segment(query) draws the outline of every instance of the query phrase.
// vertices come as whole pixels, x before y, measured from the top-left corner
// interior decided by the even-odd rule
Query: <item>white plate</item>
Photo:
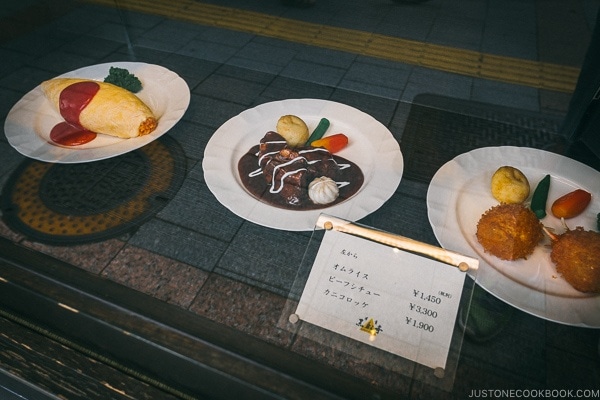
[[[403,170],[403,159],[399,145],[387,128],[369,115],[352,107],[335,102],[313,99],[290,99],[263,104],[243,112],[224,123],[214,134],[206,146],[203,163],[203,167],[206,183],[219,202],[239,216],[254,223],[272,228],[293,231],[305,231],[312,230],[321,212],[354,221],[366,216],[380,207],[394,193],[400,182]],[[323,117],[327,118],[331,124],[326,134],[343,133],[349,137],[349,145],[337,154],[355,163],[361,168],[365,179],[362,188],[349,200],[325,209],[305,211],[287,210],[271,206],[258,200],[248,193],[241,182],[238,172],[238,161],[252,146],[257,145],[267,131],[274,130],[279,117],[289,114],[296,115],[305,120],[311,132]]]
[[[123,139],[100,134],[92,141],[84,145],[73,147],[64,147],[53,144],[49,138],[51,129],[63,119],[46,98],[39,85],[28,93],[13,106],[5,121],[5,134],[10,144],[23,155],[38,160],[59,163],[81,163],[105,159],[123,154],[141,147],[155,140],[164,134],[178,122],[186,111],[190,101],[190,91],[185,81],[175,73],[161,66],[135,62],[112,62],[83,68],[60,75],[59,77],[84,78],[102,81],[109,73],[110,67],[124,68],[139,78],[144,88],[136,94],[153,111],[159,122],[157,128],[151,134],[131,139]]]
[[[527,260],[504,261],[485,253],[475,236],[477,223],[483,213],[498,202],[492,197],[490,187],[491,177],[499,166],[508,165],[518,168],[527,176],[533,191],[541,179],[547,174],[552,175],[547,206],[547,215],[542,221],[544,225],[556,229],[557,234],[564,232],[560,220],[554,217],[549,210],[553,201],[562,195],[579,188],[592,193],[592,201],[583,214],[566,222],[569,227],[583,226],[586,230],[596,230],[596,215],[600,210],[600,173],[589,167],[571,159],[549,152],[534,149],[505,146],[482,148],[460,155],[440,168],[431,181],[427,196],[429,221],[440,244],[445,248],[463,253],[480,259],[480,267],[476,277],[478,284],[497,297],[519,309],[545,319],[565,324],[586,327],[600,327],[600,296],[585,294],[574,289],[558,274],[550,258],[549,239],[542,243]]]

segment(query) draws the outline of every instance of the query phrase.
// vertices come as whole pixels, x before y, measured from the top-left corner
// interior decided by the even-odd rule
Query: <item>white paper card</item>
[[[432,368],[445,368],[466,273],[453,266],[372,241],[333,230],[327,230],[324,236],[295,313],[299,319],[392,353]]]

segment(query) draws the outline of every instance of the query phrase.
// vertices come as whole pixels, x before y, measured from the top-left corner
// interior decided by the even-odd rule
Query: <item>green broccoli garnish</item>
[[[134,93],[139,92],[142,88],[142,83],[136,76],[132,74],[126,69],[115,67],[110,67],[109,71],[109,75],[104,79],[104,82],[113,84],[121,87]]]

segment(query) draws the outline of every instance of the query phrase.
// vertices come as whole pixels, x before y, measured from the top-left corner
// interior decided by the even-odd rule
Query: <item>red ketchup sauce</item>
[[[52,128],[50,135],[50,139],[55,143],[66,146],[75,146],[84,144],[89,142],[96,138],[97,134],[82,127],[79,120],[80,113],[88,105],[100,88],[97,82],[87,81],[72,84],[64,89],[61,93],[59,99],[59,106],[60,114],[65,120]]]

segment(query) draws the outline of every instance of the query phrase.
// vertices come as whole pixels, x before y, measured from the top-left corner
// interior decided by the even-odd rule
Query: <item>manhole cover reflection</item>
[[[157,213],[174,196],[181,185],[185,174],[185,155],[175,140],[166,135],[144,147],[118,157],[84,164],[53,164],[30,160],[25,161],[11,176],[3,192],[1,201],[4,220],[11,228],[36,241],[51,244],[76,244],[102,240],[130,232]]]

